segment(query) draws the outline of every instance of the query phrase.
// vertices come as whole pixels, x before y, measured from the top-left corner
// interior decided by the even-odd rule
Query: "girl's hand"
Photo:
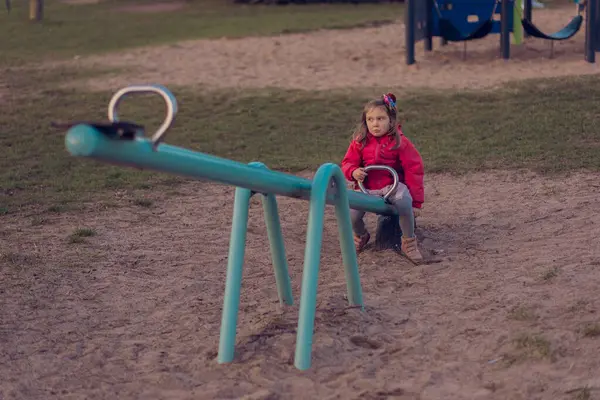
[[[352,172],[352,176],[356,181],[361,182],[364,180],[367,175],[367,174],[364,170],[364,168],[358,168]]]
[[[421,209],[415,208],[413,206],[413,213],[415,218],[418,218],[421,214]]]

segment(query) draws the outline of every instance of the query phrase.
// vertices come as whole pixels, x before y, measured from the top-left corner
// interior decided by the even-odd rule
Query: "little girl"
[[[421,264],[423,258],[418,248],[414,230],[415,226],[414,219],[424,201],[424,191],[423,184],[424,170],[422,158],[412,143],[404,136],[397,118],[396,97],[390,92],[380,98],[368,102],[363,109],[362,117],[348,149],[342,161],[342,169],[346,179],[354,184],[354,190],[358,189],[357,182],[362,182],[366,190],[373,195],[385,195],[393,185],[393,178],[389,172],[384,170],[373,170],[366,173],[363,168],[372,165],[383,165],[391,167],[397,171],[399,178],[397,190],[388,199],[397,209],[402,232],[401,247],[402,254],[415,264]],[[361,252],[370,239],[370,235],[366,229],[363,219],[366,212],[350,209],[356,251]]]

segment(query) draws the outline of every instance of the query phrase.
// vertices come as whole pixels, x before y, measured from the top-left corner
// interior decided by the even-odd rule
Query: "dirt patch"
[[[500,35],[492,35],[484,39],[467,43],[467,61],[462,60],[463,45],[459,42],[441,48],[435,40],[433,52],[425,54],[422,42],[417,45],[417,65],[405,66],[404,25],[400,22],[385,26],[347,30],[324,31],[268,37],[188,41],[168,46],[138,49],[130,52],[80,59],[76,65],[125,67],[129,73],[74,83],[96,90],[113,90],[132,83],[141,81],[171,85],[199,86],[205,88],[250,88],[273,87],[313,90],[326,90],[353,87],[383,87],[399,91],[423,87],[440,88],[485,88],[498,86],[510,81],[542,77],[554,77],[599,73],[597,67],[584,61],[584,29],[571,40],[555,43],[555,58],[551,60],[549,42],[529,37],[523,46],[513,46],[511,60],[505,61],[500,58]],[[545,31],[552,32],[563,26],[572,16],[574,7],[534,11],[535,22]]]
[[[183,2],[179,2],[175,1],[173,2],[160,2],[148,4],[140,4],[124,6],[119,7],[114,10],[122,12],[139,13],[158,13],[175,11],[180,10],[184,8],[186,4]]]
[[[435,252],[442,262],[415,268],[395,254],[366,252],[358,256],[367,311],[346,308],[345,283],[333,209],[327,211],[311,370],[301,373],[292,367],[307,218],[307,202],[285,198],[278,200],[296,306],[279,308],[260,202],[252,199],[235,362],[219,366],[216,357],[227,260],[233,188],[205,183],[188,184],[177,195],[153,194],[143,206],[90,206],[83,212],[0,217],[1,335],[0,359],[1,395],[10,399],[88,398],[228,398],[469,399],[570,399],[579,392],[599,394],[600,342],[593,325],[599,323],[600,247],[600,214],[600,191],[595,174],[576,174],[559,180],[512,172],[475,174],[459,178],[436,174],[427,178],[427,202],[418,233],[427,256]],[[69,236],[79,227],[91,228],[96,234],[70,243]],[[127,203],[119,193],[115,203]],[[366,220],[373,230],[373,215]]]

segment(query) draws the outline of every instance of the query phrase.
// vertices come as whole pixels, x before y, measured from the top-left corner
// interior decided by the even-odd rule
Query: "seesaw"
[[[67,131],[65,139],[66,148],[72,156],[90,158],[110,164],[147,169],[236,186],[218,354],[218,363],[233,362],[250,199],[255,194],[261,195],[279,299],[282,304],[293,305],[293,299],[278,210],[276,195],[310,201],[301,293],[294,365],[301,370],[310,369],[319,267],[322,245],[325,206],[334,205],[338,224],[339,238],[347,285],[347,296],[350,305],[364,309],[357,257],[353,241],[349,208],[361,210],[388,217],[387,225],[397,226],[397,211],[382,198],[346,189],[346,181],[339,166],[332,163],[321,164],[312,180],[270,170],[264,164],[256,162],[246,164],[163,143],[165,135],[175,119],[177,104],[175,97],[167,88],[159,85],[136,85],[123,88],[115,93],[109,104],[108,114],[109,122],[78,122],[62,125]],[[167,105],[167,116],[153,137],[146,137],[143,126],[133,123],[119,121],[117,109],[125,95],[134,93],[153,93],[161,95]],[[395,185],[399,179],[392,169]]]

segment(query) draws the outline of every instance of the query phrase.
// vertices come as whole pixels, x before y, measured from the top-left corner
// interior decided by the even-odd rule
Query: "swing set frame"
[[[577,13],[562,29],[553,33],[545,33],[534,24],[532,16],[532,0],[523,0],[523,10],[518,6],[518,12],[514,9],[516,2],[512,0],[495,0],[482,7],[482,2],[475,0],[407,0],[407,8],[405,16],[406,38],[406,65],[415,64],[415,42],[424,40],[424,49],[428,52],[433,50],[433,37],[440,37],[440,43],[443,47],[449,42],[463,42],[463,60],[466,59],[466,42],[486,37],[490,34],[500,34],[500,50],[502,58],[506,60],[510,59],[510,33],[522,27],[525,37],[532,37],[550,41],[551,59],[554,55],[554,42],[571,39],[585,26],[585,60],[590,63],[595,63],[595,52],[600,51],[600,0],[585,0],[585,8],[581,4],[577,4]],[[482,16],[484,7],[492,7],[490,16],[481,22],[466,22],[467,14]],[[457,6],[457,11],[453,11],[453,5]],[[496,13],[499,7],[500,13]]]

